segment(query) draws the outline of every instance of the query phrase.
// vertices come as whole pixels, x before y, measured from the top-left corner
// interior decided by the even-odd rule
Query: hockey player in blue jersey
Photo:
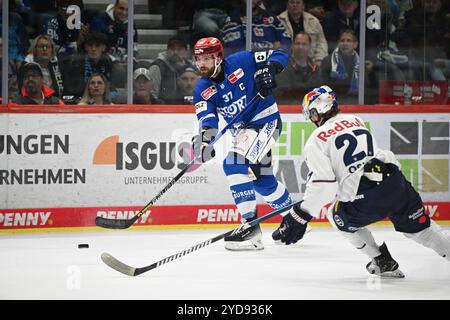
[[[223,163],[223,168],[228,180],[230,189],[236,205],[241,215],[242,222],[251,221],[256,218],[256,192],[260,194],[271,207],[275,209],[291,204],[292,200],[286,187],[275,178],[272,168],[271,159],[272,155],[271,150],[281,131],[281,121],[276,102],[271,92],[276,86],[275,75],[283,70],[288,63],[288,54],[280,50],[260,52],[241,51],[224,58],[223,46],[217,38],[210,37],[199,40],[194,47],[194,58],[202,78],[198,81],[194,91],[194,102],[199,123],[199,135],[194,138],[194,149],[196,156],[204,163],[215,156],[214,150],[208,147],[209,142],[214,138],[218,130],[219,113],[227,123],[242,111],[243,117],[239,129],[233,131],[233,144]],[[264,248],[261,240],[262,236],[260,226],[258,225],[224,238],[228,250],[259,250]],[[256,179],[252,180],[249,175],[250,171]]]

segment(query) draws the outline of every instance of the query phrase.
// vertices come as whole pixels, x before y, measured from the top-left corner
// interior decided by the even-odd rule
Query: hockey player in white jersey
[[[400,165],[391,151],[379,149],[374,138],[358,116],[340,113],[334,92],[327,85],[313,90],[304,96],[303,109],[306,118],[314,123],[317,127],[305,145],[305,156],[309,171],[306,189],[303,201],[284,216],[280,228],[273,233],[273,238],[280,237],[282,242],[288,245],[296,242],[303,237],[308,222],[314,217],[318,217],[323,206],[332,203],[328,211],[328,218],[331,224],[347,238],[353,246],[368,256],[372,260],[365,266],[369,273],[387,277],[405,277],[399,269],[399,265],[391,256],[385,243],[379,246],[366,226],[386,218],[390,219],[396,231],[401,232],[407,237],[433,250],[446,259],[450,261],[450,238],[443,229],[426,215],[421,198],[404,176],[400,170]]]

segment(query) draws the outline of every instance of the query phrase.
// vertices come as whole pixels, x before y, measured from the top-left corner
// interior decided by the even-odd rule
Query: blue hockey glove
[[[264,98],[272,94],[272,89],[276,88],[276,82],[275,77],[276,71],[276,65],[273,63],[269,63],[256,70],[254,77],[257,89],[260,94]]]
[[[301,203],[294,206],[292,210],[285,216],[283,218],[280,228],[281,238],[281,242],[287,245],[291,244],[295,244],[298,240],[302,239],[305,233],[307,228],[307,224],[312,218],[312,216],[300,208]]]
[[[208,127],[202,127],[199,135],[194,136],[192,140],[193,142],[194,155],[198,159],[203,163],[208,161],[215,157],[215,151],[213,146],[209,146],[210,142],[213,140],[217,133],[217,129],[215,129]]]

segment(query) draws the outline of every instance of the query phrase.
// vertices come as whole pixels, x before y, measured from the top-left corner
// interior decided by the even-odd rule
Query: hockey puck
[[[89,245],[87,244],[78,244],[78,248],[81,248],[79,249],[84,248],[89,248]]]

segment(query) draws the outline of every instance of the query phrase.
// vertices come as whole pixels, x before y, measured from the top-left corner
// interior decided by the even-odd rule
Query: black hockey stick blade
[[[301,201],[299,201],[290,205],[277,210],[271,212],[263,216],[252,221],[242,225],[232,230],[202,242],[196,245],[177,253],[156,262],[147,266],[139,268],[131,267],[120,261],[108,253],[103,253],[101,256],[102,261],[107,265],[113,269],[126,275],[131,276],[136,276],[143,273],[156,268],[162,265],[182,257],[188,254],[198,250],[218,241],[235,232],[239,232],[238,230],[247,226],[252,226],[257,224],[272,217],[288,210]]]
[[[110,219],[102,217],[96,217],[96,218],[95,222],[97,226],[104,228],[111,229],[126,229],[130,227],[140,216],[136,215],[130,219]]]

